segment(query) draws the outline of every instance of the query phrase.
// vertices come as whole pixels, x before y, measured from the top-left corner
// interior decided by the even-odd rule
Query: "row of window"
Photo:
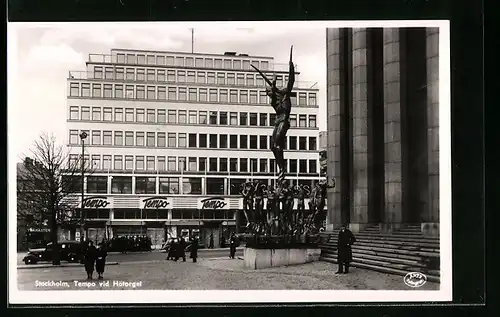
[[[90,136],[90,141],[86,144],[109,146],[125,146],[175,148],[188,148],[233,149],[271,149],[272,136],[268,135],[237,135],[217,134],[195,133],[176,133],[154,132],[128,131],[74,130],[70,130],[69,139],[69,144],[74,145],[82,144],[79,134],[84,131]],[[317,151],[317,137],[295,136],[288,136],[285,140],[285,150]]]
[[[153,100],[183,101],[200,102],[236,103],[253,104],[270,104],[270,100],[265,91],[236,89],[200,88],[192,88],[171,86],[141,85],[105,84],[100,84],[80,83],[72,82],[70,85],[69,97],[107,98]],[[295,95],[291,97],[292,105],[307,106],[317,106],[317,98],[316,93],[310,92],[298,92],[298,99]]]
[[[114,155],[113,160],[111,155],[85,155],[84,159],[86,167],[98,170],[105,170],[156,171],[167,172],[165,171],[178,172],[228,172],[261,173],[274,173],[277,171],[274,159],[262,158],[248,158],[200,157],[150,156]],[[317,159],[285,159],[288,172],[294,174],[298,173],[305,174],[317,174]],[[79,154],[70,154],[69,161],[70,166],[78,166]]]
[[[212,125],[251,126],[274,126],[276,117],[275,113],[238,112],[216,111],[208,111],[165,109],[123,108],[79,106],[70,106],[69,119],[73,120],[118,122],[122,122],[184,124],[208,124]],[[317,116],[304,114],[290,114],[290,127],[317,128]]]
[[[190,57],[178,56],[145,54],[121,53],[116,53],[116,62],[122,64],[154,65],[163,66],[195,67],[204,68],[229,69],[236,69],[251,70],[251,64],[263,70],[268,70],[270,66],[269,61],[262,60],[248,59],[217,58],[207,57]]]
[[[172,215],[172,219],[196,220],[215,219],[221,220],[228,219],[230,220],[235,219],[235,210],[192,210],[188,209],[182,210],[176,209],[171,211]],[[113,219],[159,219],[168,220],[168,210],[157,209],[146,209],[142,210],[134,209],[113,209]],[[110,213],[109,209],[84,209],[84,219],[110,219]],[[75,212],[75,218],[80,219],[80,211],[78,208]]]
[[[102,67],[95,66],[93,72],[87,72],[87,79],[101,79],[114,80],[137,81],[159,82],[182,83],[214,84],[221,85],[252,86],[263,87],[267,85],[262,77],[254,72],[250,73],[213,72],[176,70],[172,69],[168,70],[163,69],[145,68]],[[281,88],[288,82],[288,75],[276,75],[276,85]],[[265,75],[270,78],[274,75],[269,73]]]

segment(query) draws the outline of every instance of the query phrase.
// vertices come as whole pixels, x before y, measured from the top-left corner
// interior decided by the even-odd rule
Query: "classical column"
[[[401,117],[401,80],[400,69],[401,65],[400,46],[400,30],[396,28],[387,28],[383,30],[384,72],[384,145],[385,193],[384,222],[381,226],[382,230],[387,231],[391,231],[400,227],[402,220],[403,207],[402,202],[402,150]]]
[[[367,28],[354,28],[352,36],[352,73],[353,97],[352,104],[353,108],[352,112],[353,116],[352,123],[353,153],[352,179],[353,195],[353,202],[352,211],[350,219],[350,227],[352,231],[356,232],[364,228],[368,223],[368,166],[369,162],[368,143],[368,95],[367,56],[368,52],[367,39]]]
[[[329,28],[327,31],[327,127],[327,179],[336,178],[336,188],[328,190],[327,201],[327,230],[332,230],[340,226],[341,222],[341,203],[342,199],[341,192],[341,158],[340,151],[341,145],[340,141],[341,125],[341,98],[340,94],[341,86],[340,62],[341,58],[341,40],[339,28]]]
[[[428,197],[428,207],[425,214],[421,215],[423,220],[422,229],[423,233],[429,235],[439,235],[439,28],[429,28],[426,30],[427,80],[427,113],[428,153],[428,185],[429,190]]]

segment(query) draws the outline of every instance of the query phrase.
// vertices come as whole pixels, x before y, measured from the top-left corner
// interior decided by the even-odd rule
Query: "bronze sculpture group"
[[[290,51],[288,82],[284,88],[278,88],[276,84],[277,80],[276,76],[271,80],[255,66],[251,65],[263,78],[269,86],[265,90],[270,99],[271,106],[275,109],[276,117],[274,129],[271,140],[272,144],[271,149],[274,155],[279,172],[275,187],[268,189],[266,185],[259,181],[242,183],[240,190],[243,197],[243,209],[247,222],[247,229],[254,234],[266,236],[285,236],[308,235],[318,233],[325,216],[325,205],[327,189],[335,186],[335,179],[333,185],[329,185],[326,181],[319,181],[310,192],[308,208],[305,208],[306,191],[304,186],[293,187],[285,178],[286,168],[283,154],[287,132],[290,127],[290,114],[292,106],[291,101],[292,91],[295,81],[295,70],[292,58],[293,45]],[[297,198],[297,208],[294,209],[295,198]]]

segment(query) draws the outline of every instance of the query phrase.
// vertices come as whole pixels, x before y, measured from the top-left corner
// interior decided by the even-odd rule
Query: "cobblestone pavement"
[[[157,290],[289,290],[293,289],[302,290],[365,290],[390,289],[411,290],[403,282],[403,277],[373,272],[354,268],[350,274],[344,275],[335,275],[336,266],[326,262],[318,262],[302,265],[260,270],[244,270],[242,260],[222,259],[200,259],[198,263],[186,262],[161,261],[142,263],[132,262],[106,267],[104,283],[100,284],[98,280],[92,280],[93,284],[86,284],[86,274],[82,267],[65,267],[41,269],[18,270],[18,290],[100,290],[140,289]],[[428,282],[418,290],[426,290],[439,289],[439,284]],[[46,283],[60,283],[51,286]]]

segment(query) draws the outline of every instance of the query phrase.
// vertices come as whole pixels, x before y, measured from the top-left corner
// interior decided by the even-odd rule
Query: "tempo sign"
[[[90,196],[92,197],[88,197],[84,198],[83,203],[83,208],[94,209],[108,209],[113,208],[112,201],[107,198],[109,197],[103,196]]]
[[[222,197],[210,197],[208,198],[203,198],[199,200],[199,209],[206,210],[206,209],[211,210],[222,210],[229,209],[228,202]]]
[[[169,209],[173,208],[171,203],[167,197],[163,197],[159,196],[161,197],[154,197],[146,198],[141,201],[141,209]]]

